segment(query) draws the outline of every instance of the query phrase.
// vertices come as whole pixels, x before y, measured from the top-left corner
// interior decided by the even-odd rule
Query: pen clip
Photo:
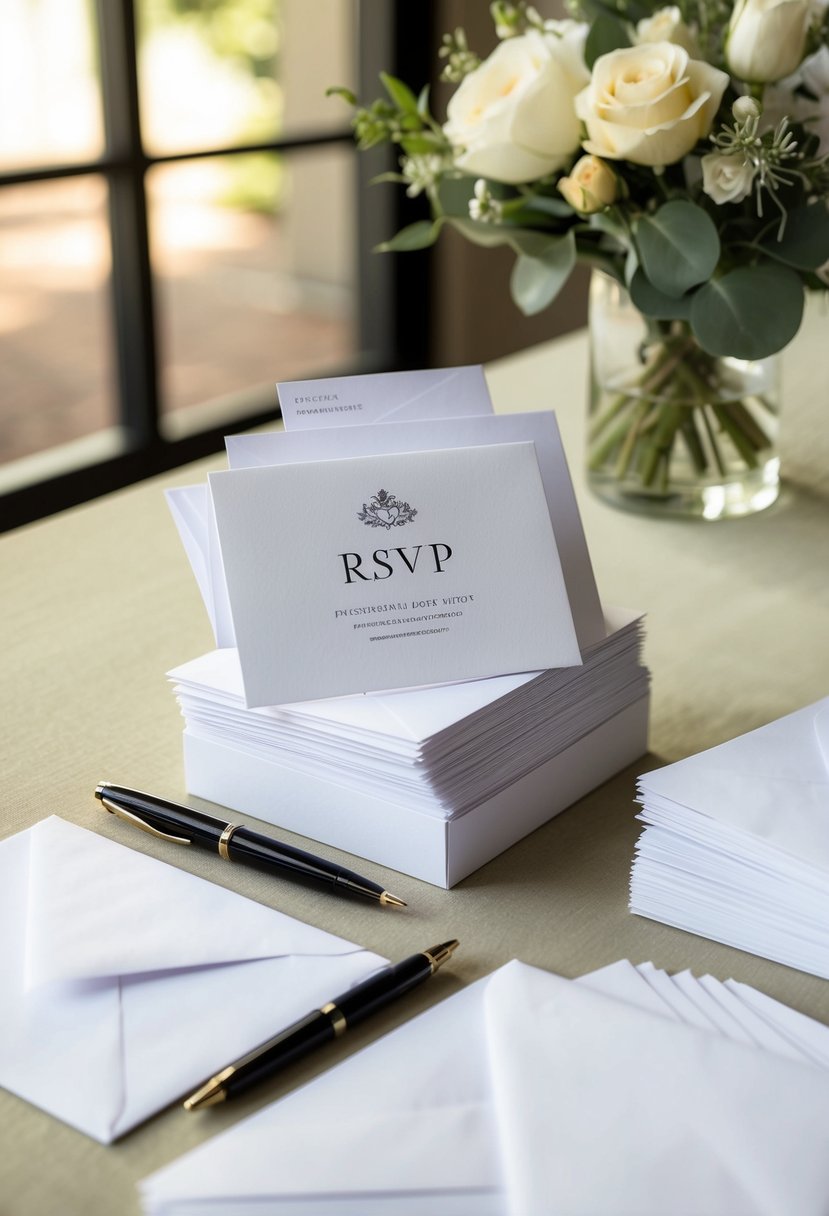
[[[101,797],[100,800],[102,804],[109,812],[141,829],[151,835],[168,841],[185,845],[192,844],[189,839],[165,833],[147,823],[135,814],[124,809],[111,802],[105,797]]]

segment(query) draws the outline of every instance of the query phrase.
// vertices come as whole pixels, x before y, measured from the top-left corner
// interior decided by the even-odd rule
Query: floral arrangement
[[[618,424],[620,414],[637,412],[644,437],[662,424],[659,458],[669,452],[675,434],[684,433],[700,467],[728,462],[717,446],[712,421],[736,443],[738,456],[747,462],[769,442],[757,420],[736,409],[691,421],[701,442],[691,440],[686,416],[665,438],[665,419],[634,410],[642,387],[683,365],[682,399],[704,406],[715,359],[760,360],[784,348],[800,328],[806,290],[829,284],[829,14],[825,0],[685,0],[659,9],[650,0],[567,0],[567,20],[545,20],[529,4],[498,2],[490,5],[499,43],[483,62],[468,45],[463,29],[445,35],[438,54],[445,60],[443,78],[456,85],[443,124],[431,115],[428,89],[417,95],[404,82],[383,74],[386,96],[363,107],[349,90],[333,89],[354,106],[354,132],[362,149],[389,141],[400,149],[399,171],[382,176],[429,200],[430,216],[402,230],[382,248],[405,251],[429,246],[448,225],[482,246],[509,245],[516,255],[510,287],[516,304],[528,315],[544,309],[558,295],[578,259],[601,269],[626,290],[648,329],[638,373],[607,419],[627,453],[625,471],[644,466],[652,484],[659,468]],[[606,447],[604,424],[594,426],[594,438]]]

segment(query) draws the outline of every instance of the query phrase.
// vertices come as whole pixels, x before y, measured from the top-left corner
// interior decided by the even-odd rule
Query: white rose
[[[713,152],[701,158],[704,191],[717,205],[742,201],[751,191],[756,171],[752,164],[738,155],[730,155],[720,152]]]
[[[610,159],[625,159],[637,164],[663,166],[677,162],[708,134],[729,79],[727,74],[704,62],[691,59],[683,48],[667,41],[620,49],[599,57],[594,65],[590,84],[576,98],[576,113],[585,123],[589,135],[583,146],[590,153]]]
[[[681,46],[693,57],[697,52],[694,36],[683,20],[680,10],[676,5],[657,10],[651,17],[638,21],[636,28],[636,42],[640,44],[666,41]]]
[[[572,100],[590,77],[582,57],[586,26],[568,22],[561,36],[553,34],[545,37],[535,30],[500,43],[487,60],[465,78],[449,102],[444,132],[456,151],[455,162],[463,171],[499,182],[520,183],[543,177],[566,164],[579,145],[580,128]]]
[[[731,17],[726,45],[726,58],[731,72],[740,79],[754,83],[774,82],[794,72],[803,59],[811,9],[810,0],[738,0]]]

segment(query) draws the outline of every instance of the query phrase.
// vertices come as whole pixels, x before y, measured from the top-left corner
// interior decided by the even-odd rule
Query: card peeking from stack
[[[276,386],[285,430],[336,428],[372,423],[411,420],[428,420],[491,413],[492,406],[483,370],[480,364],[449,368],[362,375],[299,381],[279,382]]]

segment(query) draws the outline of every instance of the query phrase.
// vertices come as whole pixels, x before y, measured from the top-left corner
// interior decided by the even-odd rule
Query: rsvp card
[[[492,405],[482,366],[472,366],[338,377],[314,380],[283,382],[276,385],[286,430],[318,429],[392,421],[419,420],[487,414],[492,414]]]
[[[555,415],[551,412],[535,412],[523,414],[486,415],[434,420],[426,426],[419,422],[389,422],[376,425],[239,435],[225,438],[229,468],[256,467],[363,455],[521,442],[533,442],[581,650],[604,640],[607,632],[588,549]]]
[[[377,455],[225,471],[209,477],[247,705],[252,707],[581,664],[581,654],[533,443],[514,443]]]

